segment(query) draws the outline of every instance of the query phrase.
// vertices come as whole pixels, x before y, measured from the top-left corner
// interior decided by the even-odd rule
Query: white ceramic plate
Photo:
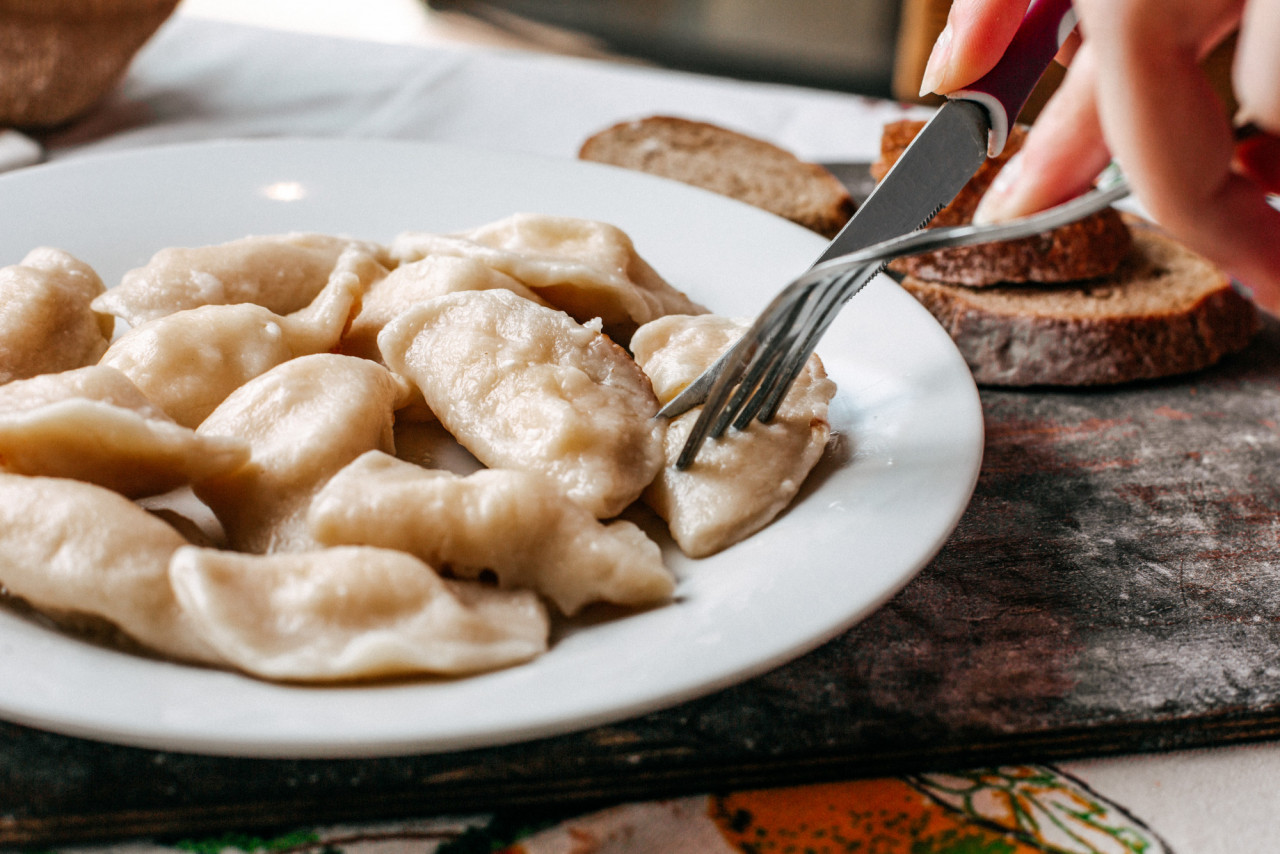
[[[131,745],[221,754],[295,757],[372,755],[462,749],[558,734],[666,707],[751,677],[806,652],[854,624],[906,583],[940,548],[968,502],[980,464],[983,419],[971,376],[948,338],[921,306],[883,277],[860,293],[828,333],[819,351],[839,388],[830,413],[837,436],[794,506],[768,529],[712,558],[690,562],[664,543],[669,563],[679,576],[678,601],[663,608],[567,629],[547,655],[528,665],[467,679],[324,688],[275,685],[227,672],[175,665],[94,647],[0,609],[0,716],[45,729]],[[13,264],[35,245],[58,246],[92,264],[109,284],[162,247],[220,242],[253,233],[313,230],[386,241],[403,229],[458,230],[527,210],[611,221],[631,234],[640,252],[673,283],[719,313],[753,315],[788,277],[805,268],[825,244],[819,237],[768,214],[682,185],[603,166],[417,143],[279,140],[183,145],[56,163],[0,177],[0,264]]]

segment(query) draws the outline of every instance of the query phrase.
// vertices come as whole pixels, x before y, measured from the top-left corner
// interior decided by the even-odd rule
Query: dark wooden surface
[[[987,433],[986,454],[976,493],[955,534],[934,561],[893,600],[858,627],[805,657],[748,683],[679,707],[592,731],[499,749],[366,760],[316,761],[225,759],[117,747],[0,724],[0,844],[214,831],[321,821],[574,804],[917,770],[1227,743],[1280,734],[1280,328],[1270,322],[1252,348],[1213,370],[1186,379],[1097,391],[982,391]]]

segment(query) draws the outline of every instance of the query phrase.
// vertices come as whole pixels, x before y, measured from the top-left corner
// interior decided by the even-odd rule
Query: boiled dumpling
[[[336,472],[364,452],[375,449],[394,452],[393,411],[409,398],[408,384],[377,363],[349,356],[318,354],[293,359],[270,370],[235,390],[197,429],[197,435],[237,437],[247,441],[251,450],[249,463],[232,473],[195,484],[195,493],[217,516],[233,549],[257,553],[306,550],[316,544],[307,531],[305,515],[311,496]]]
[[[247,443],[233,436],[202,436],[176,423],[152,404],[128,378],[114,368],[96,365],[55,374],[45,374],[0,386],[0,469],[14,473],[73,478],[96,483],[131,497],[159,494],[190,482],[228,473],[244,465],[250,455]]]
[[[769,423],[754,422],[745,430],[730,429],[723,437],[705,442],[692,466],[682,472],[674,464],[701,410],[700,406],[672,420],[665,435],[667,465],[644,494],[644,500],[667,521],[674,540],[686,554],[699,558],[719,551],[764,527],[791,502],[820,456],[831,433],[826,410],[835,390],[817,358],[812,356]],[[682,391],[746,331],[746,323],[709,315],[697,317],[666,317],[638,329],[632,343],[636,359],[652,380],[658,399],[665,403]]]
[[[378,258],[387,259],[383,250],[374,244],[321,234],[288,234],[250,237],[210,246],[165,248],[156,253],[145,266],[125,272],[120,284],[93,300],[94,309],[111,314],[135,326],[164,315],[205,305],[255,303],[281,315],[291,313],[309,305],[324,287],[342,252],[355,243]]]
[[[553,482],[539,474],[510,470],[482,470],[465,477],[441,470],[429,470],[376,451],[363,455],[334,476],[313,500],[308,516],[313,536],[326,544],[361,544],[408,551],[432,565],[471,579],[490,569],[503,587],[529,588],[544,594],[568,615],[591,602],[602,601],[629,606],[652,605],[670,598],[675,581],[664,565],[659,548],[633,522],[619,521],[604,525],[561,492]]]
[[[334,348],[367,286],[387,272],[373,256],[359,247],[349,247],[339,258],[326,286],[307,307],[283,316],[253,303],[202,306],[159,317],[128,331],[110,346],[100,362],[123,371],[155,403],[178,423],[195,428],[234,390],[273,367],[298,356],[326,352]]]
[[[624,344],[639,325],[666,314],[698,314],[706,311],[664,280],[637,252],[630,238],[615,226],[587,219],[533,214],[519,214],[452,236],[409,231],[396,237],[389,250],[399,262],[408,262],[434,255],[452,255],[477,259],[528,286],[546,301],[584,323],[600,317],[606,332]]]
[[[364,296],[359,313],[342,339],[341,350],[345,354],[380,360],[381,356],[377,347],[377,335],[386,324],[415,304],[444,294],[469,290],[507,289],[535,302],[544,303],[537,295],[511,277],[473,258],[439,255],[400,265],[385,277],[373,284]]]
[[[174,597],[168,574],[170,557],[188,542],[173,528],[122,496],[97,486],[66,479],[0,474],[0,587],[56,619],[78,621],[85,616],[102,620],[155,652],[187,660],[215,663],[220,658],[189,626]]]
[[[91,309],[91,302],[105,291],[102,281],[90,267],[63,251],[50,248],[38,248],[27,254],[20,264],[0,268],[0,383],[90,365],[96,362],[106,349],[113,333],[114,317]]]
[[[175,553],[169,572],[176,595],[201,636],[234,666],[265,678],[306,681],[384,677],[428,673],[458,675],[498,668],[526,661],[546,650],[549,627],[547,615],[534,595],[524,591],[497,591],[470,584],[443,581],[423,562],[402,552],[360,547],[260,556],[188,547]]]
[[[658,406],[648,380],[624,350],[598,331],[579,325],[564,313],[537,305],[501,289],[450,294],[416,306],[386,327],[378,339],[386,364],[416,384],[443,425],[478,459],[488,467],[528,470],[551,476],[568,495],[600,518],[614,516],[636,499],[663,464],[663,421],[653,418]]]

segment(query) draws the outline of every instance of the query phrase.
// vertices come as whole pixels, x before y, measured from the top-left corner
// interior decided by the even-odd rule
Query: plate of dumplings
[[[598,164],[422,143],[360,140],[258,140],[185,144],[60,161],[0,176],[0,198],[11,215],[0,244],[0,718],[118,744],[223,755],[338,758],[458,750],[555,735],[673,706],[783,665],[853,626],[910,580],[943,545],[970,499],[982,453],[982,414],[970,373],[941,327],[889,279],[877,278],[837,320],[773,418],[709,442],[686,470],[673,464],[698,410],[669,420],[655,414],[738,337],[775,291],[822,251],[823,239],[780,218],[705,191]]]

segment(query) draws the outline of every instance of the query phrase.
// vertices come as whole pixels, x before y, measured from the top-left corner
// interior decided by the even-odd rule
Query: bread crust
[[[1114,272],[1130,250],[1133,241],[1118,212],[1110,208],[1041,235],[1010,241],[946,249],[895,260],[889,266],[890,270],[919,279],[987,288],[1015,282],[1052,283],[1104,277]],[[1014,126],[1002,154],[985,162],[952,202],[936,215],[928,227],[965,224],[970,222],[980,200],[1008,159],[1022,147],[1027,128]],[[871,167],[873,176],[880,180],[923,126],[922,121],[904,120],[887,125],[882,137],[880,158]]]
[[[1098,386],[1159,378],[1199,370],[1245,348],[1261,325],[1254,303],[1236,291],[1228,277],[1208,261],[1184,247],[1151,224],[1125,214],[1134,238],[1133,251],[1111,278],[1102,282],[1077,282],[1057,286],[973,288],[906,277],[901,285],[929,310],[952,337],[979,384],[999,386]]]
[[[856,206],[844,185],[824,167],[802,160],[775,145],[717,125],[671,116],[653,116],[615,124],[587,138],[579,149],[579,158],[633,169],[695,185],[775,213],[827,237],[833,237],[851,217]]]

